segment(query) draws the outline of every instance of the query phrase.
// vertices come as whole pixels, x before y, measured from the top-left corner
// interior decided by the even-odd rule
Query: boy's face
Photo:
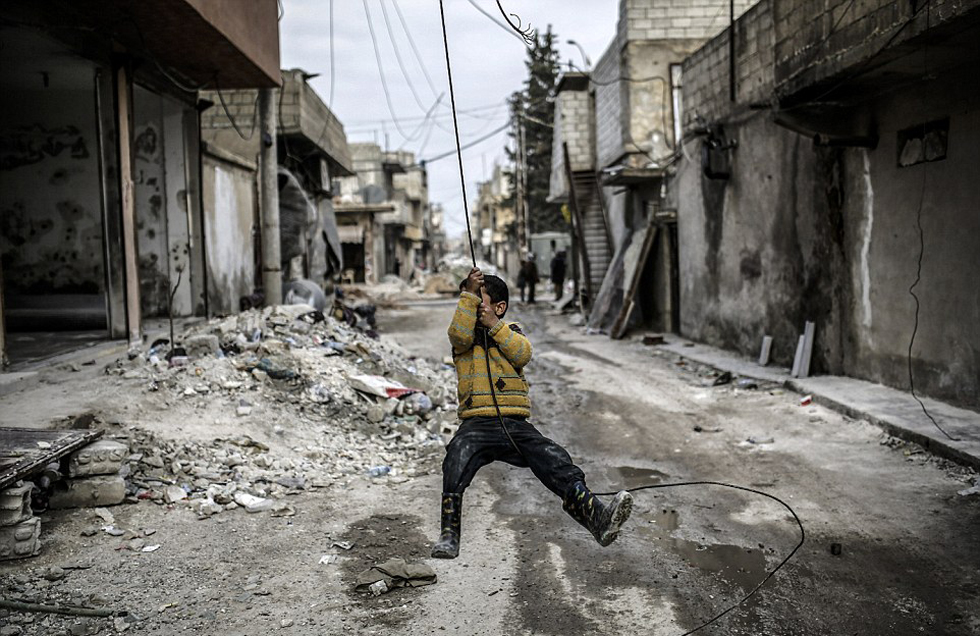
[[[507,301],[501,301],[495,304],[494,304],[491,299],[485,288],[481,288],[480,292],[481,292],[482,299],[485,304],[493,309],[494,313],[497,317],[503,316],[507,307]]]

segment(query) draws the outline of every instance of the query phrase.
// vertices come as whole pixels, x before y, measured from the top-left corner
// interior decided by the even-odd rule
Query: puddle
[[[647,522],[645,526],[666,549],[676,554],[688,563],[706,572],[717,574],[726,580],[739,586],[747,592],[756,586],[766,573],[765,556],[761,549],[749,548],[732,545],[707,545],[697,542],[673,537],[672,533],[681,526],[679,514],[674,509],[661,509],[644,516]]]
[[[620,467],[610,467],[605,470],[607,483],[612,485],[610,489],[614,488],[618,489],[627,488],[631,488],[652,483],[659,483],[669,476],[665,473],[652,469],[624,466]]]

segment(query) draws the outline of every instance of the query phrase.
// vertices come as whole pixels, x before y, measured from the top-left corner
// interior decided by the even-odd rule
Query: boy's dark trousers
[[[560,497],[565,497],[570,486],[576,482],[585,482],[584,472],[574,465],[568,452],[555,442],[543,436],[526,418],[504,416],[504,421],[508,431],[523,453],[517,451],[502,428],[497,417],[472,417],[464,420],[447,447],[447,454],[443,463],[443,493],[462,494],[480,468],[495,461],[501,461],[517,467],[529,467],[534,474],[547,488]]]

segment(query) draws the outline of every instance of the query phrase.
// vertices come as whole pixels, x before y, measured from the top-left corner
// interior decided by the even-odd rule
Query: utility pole
[[[527,252],[529,240],[528,228],[527,183],[526,144],[525,129],[522,117],[518,124],[518,178],[517,182],[518,188],[516,197],[520,212],[518,216],[519,227],[518,232],[518,241],[522,251]]]
[[[262,230],[261,236],[262,254],[262,281],[266,305],[279,305],[283,302],[282,285],[280,235],[280,219],[278,189],[276,133],[276,114],[277,102],[274,88],[260,89],[259,99],[261,142],[259,166],[261,181],[261,208]]]

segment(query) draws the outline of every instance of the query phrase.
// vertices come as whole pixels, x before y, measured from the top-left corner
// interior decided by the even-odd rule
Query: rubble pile
[[[286,495],[309,488],[327,488],[361,474],[400,482],[432,469],[427,457],[435,456],[456,424],[452,369],[409,357],[395,345],[368,337],[364,332],[304,305],[286,305],[258,310],[192,327],[178,341],[168,362],[159,342],[144,354],[110,367],[107,371],[137,383],[169,404],[204,412],[218,405],[240,422],[243,433],[202,442],[167,440],[135,426],[118,433],[131,447],[128,498],[189,506],[202,518],[236,508],[286,516],[295,513],[282,500]]]

